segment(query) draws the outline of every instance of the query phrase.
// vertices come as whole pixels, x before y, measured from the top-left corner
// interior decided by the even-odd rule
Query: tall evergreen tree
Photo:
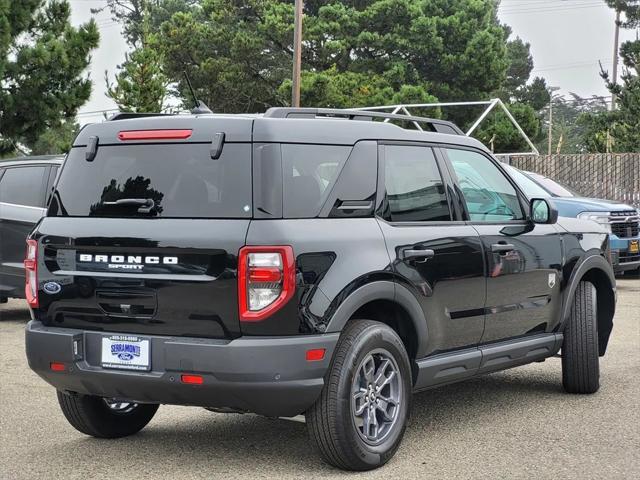
[[[0,156],[14,153],[22,145],[29,146],[35,144],[44,132],[74,118],[79,107],[89,99],[91,91],[91,81],[85,72],[90,62],[90,52],[98,45],[99,35],[95,22],[91,21],[74,29],[69,22],[70,6],[66,0],[0,0]]]
[[[606,152],[640,152],[640,38],[622,43],[619,53],[622,60],[623,70],[620,83],[614,83],[608,71],[602,70],[601,75],[608,89],[616,99],[616,110],[582,115],[579,120],[584,129],[584,142],[589,151]],[[620,22],[622,28],[640,28],[640,0],[605,0],[608,5],[622,13],[624,20]]]
[[[496,0],[307,0],[305,4],[303,60],[304,76],[302,98],[306,105],[355,106],[374,103],[365,94],[371,91],[376,102],[386,103],[407,93],[407,87],[413,88],[410,98],[467,99],[485,98],[503,83],[507,68],[505,31],[496,18]],[[216,111],[259,111],[269,106],[287,104],[290,97],[287,83],[291,78],[291,62],[293,31],[293,0],[251,0],[240,2],[233,0],[203,0],[197,4],[187,5],[162,24],[159,39],[166,59],[167,73],[176,81],[186,69],[199,96]],[[186,92],[185,85],[179,82],[179,91]],[[160,7],[172,1],[159,2]]]
[[[303,36],[302,104],[306,106],[350,107],[386,104],[487,99],[496,95],[515,105],[511,109],[530,135],[536,135],[540,122],[534,120],[537,112],[549,103],[545,81],[539,78],[529,81],[533,65],[529,44],[518,38],[507,42],[512,31],[497,20],[497,0],[306,0]],[[165,72],[178,86],[176,93],[179,97],[189,98],[181,73],[187,70],[199,97],[215,110],[228,112],[261,111],[270,106],[288,104],[291,90],[291,66],[293,31],[293,0],[200,0],[105,0],[115,19],[122,23],[124,31],[132,45],[141,46],[143,11],[148,10],[148,24],[159,31],[157,46],[165,60]],[[505,132],[508,140],[495,142],[498,149],[521,149],[523,142],[507,118],[498,113],[492,124],[477,133],[480,138],[491,138],[496,131]],[[473,115],[472,110],[443,110],[448,117],[464,126]],[[426,111],[431,115],[440,115],[440,111]]]
[[[164,72],[162,54],[156,46],[157,41],[156,36],[151,33],[150,20],[150,0],[135,0],[136,9],[142,9],[141,20],[142,24],[132,30],[129,36],[136,35],[136,41],[141,44],[131,52],[126,54],[125,62],[118,67],[119,71],[113,84],[109,81],[108,72],[105,72],[105,80],[107,87],[106,95],[115,101],[121,111],[132,112],[158,112],[162,110],[167,93],[169,81]]]
[[[144,21],[150,21],[150,26],[152,31],[156,31],[162,22],[169,19],[173,13],[184,10],[200,1],[201,0],[104,0],[105,3],[101,6],[97,7],[91,9],[92,13],[100,13],[104,11],[110,12],[113,19],[121,25],[123,33],[128,45],[135,48],[142,46],[144,34]]]

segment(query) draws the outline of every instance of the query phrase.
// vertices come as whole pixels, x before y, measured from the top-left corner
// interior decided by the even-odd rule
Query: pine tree
[[[32,145],[49,129],[59,127],[63,122],[73,120],[79,108],[90,98],[91,82],[85,72],[90,62],[90,52],[98,46],[99,36],[96,24],[93,20],[76,28],[70,25],[70,4],[65,0],[0,0],[0,156],[11,154],[18,150],[26,151]]]
[[[585,129],[584,142],[589,151],[605,152],[609,151],[618,152],[640,152],[640,39],[622,43],[619,53],[622,60],[623,70],[620,83],[614,83],[608,71],[602,70],[601,75],[608,89],[616,99],[616,110],[584,115],[579,118],[580,123]],[[606,0],[607,4],[624,14],[624,19],[621,23],[621,28],[640,28],[640,0]]]
[[[106,95],[115,101],[121,111],[132,112],[160,112],[163,108],[169,82],[163,68],[163,57],[156,45],[157,41],[155,36],[151,34],[149,22],[150,17],[148,4],[142,0],[136,0],[137,8],[143,9],[142,25],[134,31],[141,46],[126,54],[125,62],[118,67],[119,71],[113,84],[109,81],[107,72],[105,72],[105,81],[107,85]]]

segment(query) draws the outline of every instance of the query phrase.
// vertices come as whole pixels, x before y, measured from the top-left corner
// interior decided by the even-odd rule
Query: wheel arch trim
[[[341,303],[332,316],[326,330],[327,333],[336,332],[341,332],[346,324],[357,310],[368,303],[378,300],[389,300],[404,308],[410,318],[417,335],[417,358],[423,357],[426,351],[428,334],[427,322],[422,308],[413,294],[405,287],[389,280],[371,282],[360,287],[354,291]]]
[[[580,262],[573,271],[568,282],[568,288],[565,295],[562,313],[562,319],[563,323],[568,319],[571,312],[572,303],[578,284],[591,269],[599,270],[606,276],[614,293],[616,288],[616,283],[612,268],[602,256],[598,255],[590,255]]]
[[[612,296],[605,300],[605,298],[597,298],[598,320],[598,329],[599,351],[600,357],[605,354],[608,341],[613,325],[613,317],[615,313],[616,287],[616,282],[612,267],[601,255],[591,255],[583,259],[572,272],[564,298],[560,329],[563,329],[570,316],[577,288],[579,284],[590,272],[595,271],[605,279],[609,286]],[[609,318],[603,318],[601,308],[607,308],[607,300],[612,300],[610,306],[610,311],[607,311]],[[598,289],[599,285],[593,285]]]

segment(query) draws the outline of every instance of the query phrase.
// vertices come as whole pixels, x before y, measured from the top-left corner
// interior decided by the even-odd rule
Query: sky
[[[534,63],[533,76],[545,77],[549,86],[559,87],[558,94],[567,95],[572,92],[584,97],[593,95],[604,96],[609,95],[599,75],[599,61],[607,71],[612,69],[615,13],[605,5],[604,0],[502,0],[499,15],[500,20],[512,28],[512,37],[518,36],[530,44]],[[94,51],[89,73],[94,86],[90,101],[81,108],[78,117],[80,124],[102,120],[102,110],[117,110],[115,105],[105,94],[105,69],[112,79],[118,65],[124,61],[127,46],[121,35],[119,25],[112,20],[108,11],[92,14],[90,9],[105,5],[105,0],[69,0],[72,8],[72,23],[76,25],[86,22],[93,17],[98,24],[101,35],[100,47]],[[634,39],[639,32],[621,29],[620,42]]]

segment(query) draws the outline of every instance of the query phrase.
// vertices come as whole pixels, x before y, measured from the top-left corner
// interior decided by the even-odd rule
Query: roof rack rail
[[[138,118],[148,117],[165,116],[173,116],[176,114],[168,113],[147,113],[125,112],[118,112],[113,115],[106,120],[108,121],[121,120],[125,119]]]
[[[271,118],[316,118],[320,117],[337,118],[343,117],[348,120],[373,121],[376,119],[384,119],[384,122],[389,122],[393,120],[406,122],[410,122],[415,126],[417,130],[424,131],[422,124],[427,126],[427,130],[439,133],[443,133],[459,135],[464,135],[463,131],[453,123],[445,120],[382,112],[353,109],[306,108],[286,107],[272,107],[265,112],[264,117]]]

